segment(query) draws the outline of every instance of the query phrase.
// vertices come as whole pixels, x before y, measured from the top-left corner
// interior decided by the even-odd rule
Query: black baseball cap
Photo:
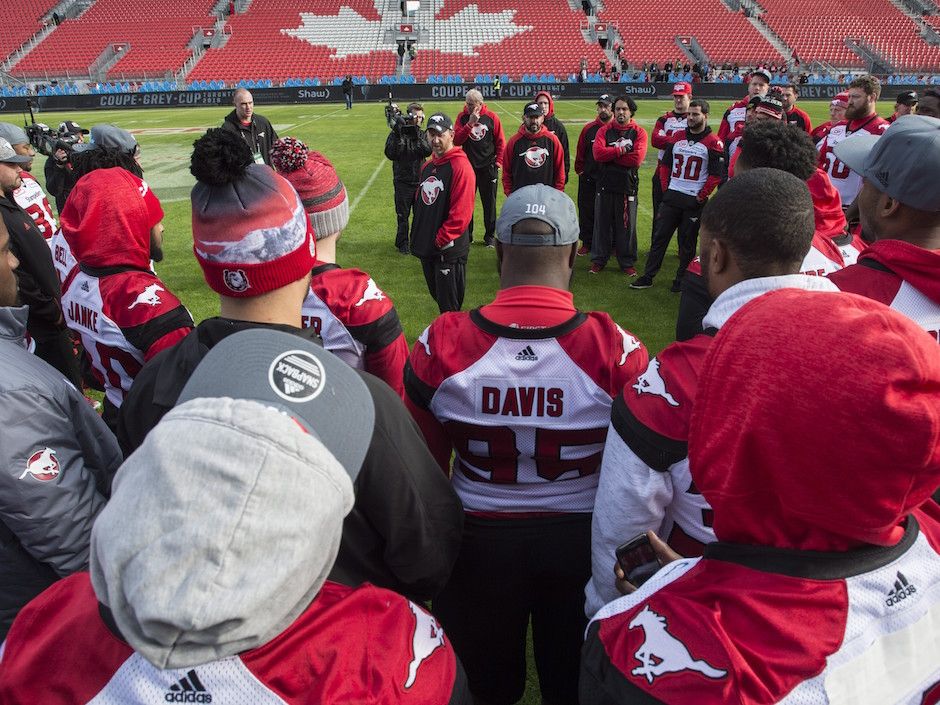
[[[610,95],[605,93],[603,94],[597,99],[596,104],[601,105],[599,104],[611,105],[614,103]]]
[[[442,133],[453,128],[452,120],[445,113],[434,113],[427,119],[427,130]]]
[[[527,117],[531,117],[540,116],[544,115],[542,108],[536,103],[528,103],[524,108],[523,115]]]
[[[914,91],[908,91],[899,94],[896,99],[896,104],[900,104],[908,106],[913,106],[918,104],[918,94]]]
[[[88,129],[81,128],[79,124],[73,121],[65,121],[59,124],[58,132],[60,135],[64,135],[68,134],[72,135],[85,134],[90,134]]]

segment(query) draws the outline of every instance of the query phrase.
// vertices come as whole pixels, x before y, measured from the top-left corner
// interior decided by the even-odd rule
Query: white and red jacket
[[[678,131],[670,138],[665,147],[661,168],[659,172],[664,193],[672,191],[694,197],[700,202],[704,202],[720,182],[724,167],[724,146],[721,139],[713,134],[710,127],[706,126],[701,133],[691,133],[684,130]]]
[[[711,305],[702,324],[704,332],[686,341],[671,344],[653,358],[644,372],[628,382],[614,401],[601,470],[592,524],[592,577],[586,588],[586,613],[590,617],[605,604],[619,597],[613,578],[614,551],[619,545],[648,530],[653,530],[681,555],[688,557],[700,556],[705,544],[715,540],[712,525],[712,510],[697,488],[689,468],[688,451],[689,428],[702,362],[715,333],[744,304],[768,292],[783,288],[799,288],[822,291],[835,291],[836,287],[823,278],[789,275],[745,280],[722,293]]]
[[[304,328],[312,327],[322,338],[324,346],[354,368],[367,371],[383,380],[402,397],[404,395],[403,370],[408,357],[408,347],[395,306],[385,292],[381,290],[367,273],[357,269],[344,269],[333,263],[315,262],[311,286],[302,308],[302,324]]]
[[[839,192],[844,206],[852,205],[860,190],[862,183],[862,177],[847,166],[836,157],[833,150],[836,145],[857,134],[868,133],[880,136],[891,123],[875,114],[860,119],[850,121],[844,120],[833,125],[817,147],[819,152],[819,166],[827,172],[833,184]]]
[[[501,161],[505,145],[505,139],[503,129],[498,115],[489,110],[485,104],[481,108],[478,121],[472,125],[469,124],[470,114],[465,106],[454,122],[454,145],[462,147],[474,169],[480,169],[497,166]]]
[[[674,134],[681,130],[685,130],[687,126],[687,115],[677,113],[673,110],[666,113],[658,118],[650,135],[651,146],[658,149],[657,162],[657,171],[662,168],[662,162],[665,148]]]
[[[858,294],[871,298],[887,305],[912,319],[940,343],[940,250],[926,250],[910,243],[897,240],[877,240],[862,252],[857,263],[829,277],[840,290]]]
[[[725,112],[719,127],[717,135],[722,142],[728,142],[730,137],[735,131],[739,124],[743,124],[746,118],[747,106],[752,96],[748,95],[732,104]]]
[[[98,603],[87,573],[79,573],[53,585],[21,611],[7,638],[0,659],[0,701],[7,705],[68,705],[116,703],[148,705],[154,703],[212,703],[238,705],[384,704],[444,705],[470,702],[465,679],[450,643],[437,621],[419,606],[390,591],[366,584],[355,589],[327,581],[307,608],[283,632],[264,645],[238,655],[188,668],[159,670],[134,651],[121,636],[108,610]]]
[[[13,192],[13,199],[20,207],[30,215],[43,237],[48,242],[58,227],[50,205],[46,195],[39,183],[30,172],[21,171],[22,185]]]
[[[494,303],[468,313],[444,313],[423,332],[413,348],[405,374],[406,400],[444,472],[448,471],[452,449],[455,453],[452,481],[466,511],[486,516],[503,516],[592,511],[612,400],[626,381],[644,368],[649,358],[643,344],[602,312],[581,313],[575,310],[570,292],[539,286],[521,286],[500,290]]]

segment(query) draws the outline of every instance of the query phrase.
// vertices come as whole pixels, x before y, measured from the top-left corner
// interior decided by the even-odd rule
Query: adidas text
[[[885,602],[886,606],[890,607],[899,604],[910,596],[916,593],[916,587],[908,582],[906,576],[899,571],[893,589],[889,591],[888,596]]]
[[[208,693],[186,692],[166,692],[164,701],[172,703],[212,703],[212,695]]]
[[[527,346],[519,352],[514,359],[524,361],[537,361],[538,357],[535,353],[531,346]]]

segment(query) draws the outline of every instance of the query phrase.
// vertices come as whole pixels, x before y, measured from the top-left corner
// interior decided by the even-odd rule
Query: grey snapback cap
[[[14,124],[6,122],[0,122],[0,138],[4,139],[12,145],[25,144],[29,142],[28,137],[24,129]]]
[[[523,187],[515,191],[505,200],[496,224],[496,233],[500,242],[516,246],[561,246],[576,243],[579,239],[580,230],[576,209],[572,199],[563,192],[542,183]],[[527,219],[533,219],[541,221],[552,227],[554,232],[550,234],[513,232],[513,228],[518,222]]]
[[[320,440],[355,481],[372,439],[375,411],[371,395],[359,374],[333,354],[303,337],[282,331],[256,328],[232,334],[210,349],[191,376],[180,395],[177,405],[196,398],[229,398],[253,400],[287,414],[306,431]]]
[[[908,115],[899,118],[880,136],[867,133],[854,135],[836,145],[833,150],[837,158],[854,171],[861,175],[880,191],[915,209],[931,212],[940,211],[940,119],[924,116]]]
[[[23,156],[15,152],[11,143],[0,136],[0,163],[9,163],[24,164],[32,161],[32,157]]]
[[[112,124],[99,124],[92,127],[90,133],[90,138],[88,142],[73,146],[73,152],[79,152],[89,151],[98,147],[116,148],[126,152],[133,153],[139,148],[138,143],[131,133]]]

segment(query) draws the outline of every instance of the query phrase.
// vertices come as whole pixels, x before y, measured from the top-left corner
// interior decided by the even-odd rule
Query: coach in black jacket
[[[222,128],[240,136],[252,153],[255,162],[271,165],[270,156],[271,147],[278,137],[269,120],[262,116],[253,112],[253,98],[251,93],[243,87],[234,92],[234,101],[235,109],[225,117]]]
[[[397,219],[397,228],[395,246],[401,254],[409,254],[408,233],[409,215],[413,206],[419,181],[422,164],[431,154],[431,147],[426,131],[422,129],[424,118],[423,106],[418,103],[412,103],[407,106],[407,116],[397,115],[390,126],[391,130],[385,145],[385,156],[392,161],[394,197],[394,202]]]

